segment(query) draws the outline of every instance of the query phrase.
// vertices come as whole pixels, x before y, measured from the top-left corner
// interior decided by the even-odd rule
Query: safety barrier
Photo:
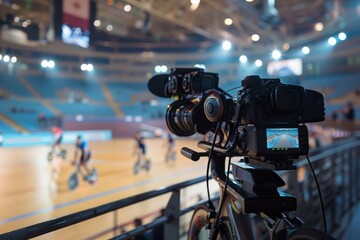
[[[321,148],[311,152],[310,157],[316,173],[323,195],[326,212],[328,228],[328,232],[337,239],[340,239],[351,219],[353,211],[360,199],[360,163],[357,158],[360,156],[360,142],[358,137],[352,137],[345,140],[339,141],[329,146]],[[180,183],[161,189],[140,194],[135,196],[120,200],[51,220],[16,230],[0,235],[0,239],[27,239],[35,237],[73,225],[107,213],[114,212],[115,215],[117,210],[164,194],[171,193],[171,197],[167,204],[164,215],[149,223],[122,234],[118,234],[119,227],[115,220],[113,227],[109,226],[113,231],[113,239],[128,239],[149,230],[155,229],[160,226],[164,226],[164,239],[180,239],[180,216],[192,211],[203,202],[199,203],[181,210],[180,203],[180,190],[201,182],[206,181],[205,176],[195,179]],[[297,215],[301,217],[308,225],[314,228],[322,229],[322,219],[316,186],[305,160],[297,162],[298,167],[297,171],[283,172],[279,174],[286,178],[287,186],[286,191],[295,195],[298,199],[298,210]]]

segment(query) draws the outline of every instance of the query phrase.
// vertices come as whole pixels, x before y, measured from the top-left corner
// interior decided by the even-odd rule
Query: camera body
[[[242,90],[239,91],[237,100],[239,108],[242,110],[240,123],[245,124],[259,124],[263,125],[272,124],[294,124],[314,122],[324,121],[325,115],[324,99],[322,94],[313,90],[305,89],[301,86],[291,85],[281,83],[280,79],[265,79],[255,75],[253,76],[247,76],[242,82]]]
[[[294,85],[284,84],[278,79],[271,79],[261,78],[257,75],[244,77],[236,99],[230,98],[227,93],[218,87],[218,75],[214,73],[207,73],[200,69],[185,68],[187,69],[172,69],[165,86],[167,92],[178,99],[168,106],[166,117],[166,124],[172,132],[179,136],[189,136],[198,133],[204,134],[210,131],[215,132],[217,124],[221,122],[228,126],[228,133],[224,134],[229,140],[224,144],[232,144],[235,151],[241,155],[272,165],[279,165],[291,159],[296,159],[309,152],[308,131],[304,123],[324,121],[325,115],[324,96],[319,92]],[[282,169],[288,169],[287,165]]]

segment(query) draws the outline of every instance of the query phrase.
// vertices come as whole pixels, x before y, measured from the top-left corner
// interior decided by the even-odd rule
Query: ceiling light
[[[53,60],[49,60],[48,63],[48,68],[54,68],[55,66],[55,62]]]
[[[48,67],[48,61],[46,60],[42,60],[41,62],[41,66],[44,68]]]
[[[251,37],[252,41],[256,42],[260,40],[260,36],[257,34],[253,34]]]
[[[282,47],[283,50],[286,51],[290,49],[290,44],[288,43],[284,43]]]
[[[161,66],[157,65],[156,67],[155,65],[155,71],[156,73],[160,73],[161,71]]]
[[[106,30],[108,31],[112,31],[113,30],[113,26],[109,24],[109,25],[106,26]]]
[[[314,25],[314,29],[317,31],[322,31],[324,27],[323,24],[324,23],[319,22]]]
[[[257,59],[255,62],[255,64],[257,67],[261,67],[263,64],[261,60]]]
[[[86,66],[86,70],[90,72],[91,71],[93,71],[93,65],[91,64],[87,64]]]
[[[224,21],[225,25],[229,26],[233,24],[233,20],[230,18],[226,18]]]
[[[190,9],[191,11],[195,11],[199,6],[199,4],[191,4]]]
[[[247,60],[247,56],[243,55],[242,54],[239,58],[239,61],[242,63],[246,63],[248,59]]]
[[[94,22],[94,26],[97,27],[99,27],[101,25],[101,21],[99,20],[95,20]]]
[[[87,69],[87,64],[83,63],[80,68],[81,68],[82,71],[86,71]]]
[[[276,60],[280,59],[282,55],[280,51],[278,50],[274,50],[272,53],[272,58]]]
[[[253,2],[253,0],[246,0],[246,2]]]
[[[17,58],[18,57],[15,56],[11,57],[11,60],[9,60],[13,63],[17,62]]]
[[[10,59],[9,55],[5,55],[3,58],[4,63],[5,62],[9,62],[10,60]]]
[[[130,12],[131,10],[131,5],[127,4],[128,5],[125,5],[123,9],[124,9],[125,12]]]
[[[163,72],[163,73],[167,72],[167,68],[168,70],[167,66],[163,65],[161,67],[161,72]]]
[[[339,33],[338,36],[339,40],[344,41],[347,37],[347,35],[343,32]]]
[[[232,45],[230,41],[226,40],[224,42],[223,40],[222,47],[223,49],[227,51],[231,49]]]
[[[336,45],[337,42],[335,38],[334,37],[330,37],[328,40],[328,44],[332,46]]]
[[[303,54],[304,54],[306,55],[310,53],[310,48],[306,46],[305,45],[302,49]]]

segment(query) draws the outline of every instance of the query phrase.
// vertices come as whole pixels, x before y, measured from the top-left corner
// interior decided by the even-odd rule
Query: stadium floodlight
[[[332,46],[336,45],[337,41],[334,37],[330,37],[328,40],[328,44],[331,46]]]
[[[86,71],[87,69],[87,64],[83,63],[80,68],[81,68],[82,71]]]
[[[86,70],[89,72],[93,71],[93,67],[94,69],[93,64],[87,64],[86,66]]]
[[[48,63],[48,68],[54,68],[55,66],[55,62],[53,60],[49,60]]]
[[[310,48],[306,46],[305,45],[302,49],[302,53],[306,55],[310,53]]]
[[[247,60],[247,56],[243,55],[242,54],[239,58],[239,61],[242,63],[246,63],[248,59]]]
[[[232,46],[231,42],[227,40],[225,40],[224,42],[223,40],[222,47],[222,48],[226,51],[230,50]]]
[[[263,62],[259,59],[258,58],[255,62],[255,64],[257,67],[261,67],[263,64]]]
[[[6,63],[10,61],[10,56],[9,55],[5,55],[3,58],[3,61]]]
[[[272,57],[275,61],[276,60],[280,59],[282,55],[280,51],[276,49],[272,52]]]
[[[155,71],[156,73],[160,73],[161,71],[161,66],[160,65],[156,65],[155,67]]]
[[[165,71],[166,73],[168,69],[166,65],[162,65],[161,68],[161,72],[165,73]]]
[[[48,66],[48,61],[44,59],[44,60],[41,61],[41,65],[43,68],[47,68]]]

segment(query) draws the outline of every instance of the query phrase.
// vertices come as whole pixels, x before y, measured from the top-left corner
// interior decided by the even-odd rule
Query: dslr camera
[[[157,75],[150,79],[148,87],[151,92],[160,97],[170,97],[177,99],[168,106],[166,114],[166,123],[171,132],[179,136],[190,136],[196,133],[205,134],[209,132],[215,132],[219,125],[222,130],[219,136],[221,140],[216,143],[225,142],[222,146],[217,146],[217,149],[227,149],[227,153],[245,156],[251,163],[272,169],[293,169],[292,160],[307,154],[309,150],[308,137],[308,131],[305,123],[324,121],[325,117],[324,97],[321,93],[298,86],[283,83],[277,78],[272,79],[264,78],[254,75],[245,77],[241,82],[236,100],[218,86],[219,78],[217,73],[208,73],[198,68],[173,68],[170,74]]]

